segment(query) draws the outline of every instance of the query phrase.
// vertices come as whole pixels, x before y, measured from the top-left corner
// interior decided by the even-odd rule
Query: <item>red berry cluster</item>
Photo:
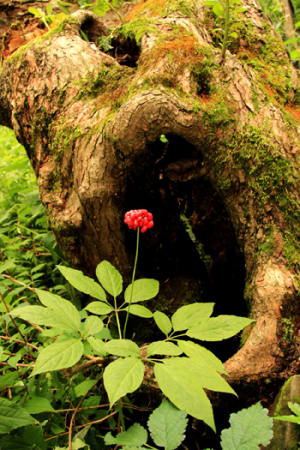
[[[148,229],[152,228],[154,224],[153,219],[153,215],[146,210],[145,209],[141,209],[139,210],[133,210],[126,212],[124,221],[128,226],[130,229],[134,229],[135,230],[139,227],[141,228],[141,232],[143,233],[147,231],[147,229]]]

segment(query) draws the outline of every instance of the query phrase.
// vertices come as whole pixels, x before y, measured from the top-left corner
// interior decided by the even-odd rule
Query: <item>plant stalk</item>
[[[134,284],[136,269],[138,257],[139,239],[139,232],[140,230],[138,226],[137,231],[137,235],[136,252],[134,266],[132,280],[132,285],[130,301],[128,307],[125,323],[124,328],[123,337],[125,340],[127,324],[132,300]]]
[[[223,43],[222,48],[222,59],[226,58],[225,57],[226,52],[228,35],[229,29],[229,20],[230,8],[229,1],[231,0],[226,0],[225,15],[225,26]]]

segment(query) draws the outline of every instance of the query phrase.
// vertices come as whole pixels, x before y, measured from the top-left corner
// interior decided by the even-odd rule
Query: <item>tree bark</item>
[[[185,213],[196,239],[213,261],[210,271],[212,277],[216,267],[230,267],[240,275],[245,270],[245,296],[250,316],[257,321],[244,335],[244,346],[225,364],[231,381],[244,379],[250,381],[279,376],[286,367],[287,343],[282,340],[283,326],[282,319],[294,326],[297,335],[299,327],[299,160],[299,77],[274,29],[255,0],[242,1],[249,8],[241,18],[240,38],[230,43],[224,61],[213,30],[222,25],[200,2],[187,2],[181,7],[175,0],[164,4],[149,0],[135,5],[123,27],[114,31],[113,49],[108,55],[96,48],[97,39],[109,34],[104,22],[88,10],[76,12],[60,26],[16,51],[4,62],[0,77],[0,123],[14,129],[18,139],[25,147],[37,177],[41,197],[57,240],[74,266],[92,276],[99,261],[108,260],[128,276],[133,259],[135,236],[123,224],[124,213],[129,209],[148,208],[154,215],[155,227],[143,236],[142,251],[146,256],[141,261],[140,272],[147,275],[157,267],[157,274],[162,280],[180,273],[184,265],[197,269],[192,249],[187,259],[185,251],[192,243],[186,237],[179,215]],[[81,39],[80,28],[88,35],[90,42]],[[168,136],[168,145],[160,141],[160,135]],[[232,291],[237,280],[233,275]]]

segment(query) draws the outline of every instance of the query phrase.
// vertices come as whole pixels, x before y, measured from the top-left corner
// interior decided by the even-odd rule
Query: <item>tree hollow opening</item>
[[[155,227],[141,235],[138,268],[138,276],[157,278],[160,282],[160,294],[154,302],[147,302],[148,307],[162,311],[169,315],[175,312],[182,305],[197,302],[215,302],[214,317],[221,314],[243,316],[247,316],[247,307],[244,299],[245,275],[245,265],[244,256],[239,248],[232,223],[222,200],[205,176],[202,154],[192,145],[184,139],[175,135],[169,135],[167,144],[158,139],[148,146],[148,150],[135,164],[128,178],[124,203],[126,210],[144,208],[153,213]],[[239,339],[233,338],[230,343],[220,344],[209,344],[208,347],[224,361],[236,353],[239,346]],[[127,229],[127,248],[134,254],[136,234]]]

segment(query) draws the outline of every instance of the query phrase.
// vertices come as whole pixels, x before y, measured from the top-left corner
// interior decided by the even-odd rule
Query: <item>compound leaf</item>
[[[220,360],[211,352],[205,348],[197,344],[190,341],[182,341],[178,340],[178,345],[183,351],[186,355],[192,358],[196,358],[202,366],[207,366],[211,367],[218,372],[222,373],[227,374],[226,370],[224,366]]]
[[[62,266],[57,266],[57,267],[70,284],[75,287],[79,291],[105,302],[107,301],[105,292],[99,284],[95,282],[92,278],[86,276],[80,271],[66,267]]]
[[[104,325],[102,320],[96,316],[90,316],[85,320],[84,325],[84,335],[87,336],[94,335],[102,330],[102,329]]]
[[[212,408],[211,404],[199,382],[199,375],[190,364],[191,359],[182,357],[184,358],[173,358],[163,360],[163,363],[156,363],[154,367],[154,373],[160,388],[164,394],[168,397],[173,404],[182,410],[186,410],[187,413],[196,418],[202,420],[210,426],[215,432],[215,427]]]

